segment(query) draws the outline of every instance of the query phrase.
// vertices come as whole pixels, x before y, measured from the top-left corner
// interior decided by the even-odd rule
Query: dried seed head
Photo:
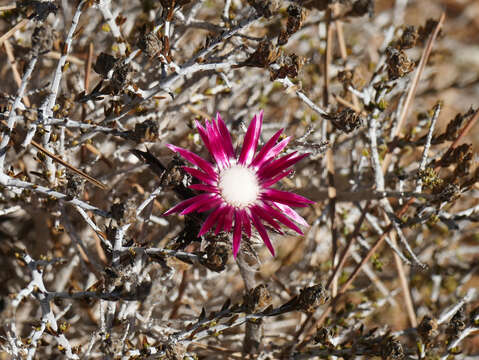
[[[409,60],[406,54],[402,50],[398,50],[392,47],[388,47],[386,50],[387,60],[386,59],[388,75],[390,80],[394,80],[398,78],[403,77],[409,73],[413,70],[415,66],[413,61]]]
[[[425,25],[420,27],[418,30],[418,36],[419,34],[418,40],[421,44],[425,43],[431,34],[432,34],[436,27],[438,23],[438,21],[433,19],[428,19]],[[441,31],[440,30],[439,35],[440,36],[441,35]]]
[[[81,177],[76,175],[69,172],[67,172],[66,175],[67,181],[66,190],[67,200],[71,200],[74,198],[78,197],[83,191],[85,180]]]
[[[388,338],[385,342],[381,347],[381,355],[384,360],[394,360],[403,359],[404,357],[404,351],[402,345],[399,341],[399,340],[392,338]]]
[[[246,66],[251,67],[256,67],[265,68],[276,61],[280,54],[280,50],[275,47],[268,39],[266,39],[260,42],[255,52],[249,56],[246,60],[238,64],[233,66],[233,68],[238,68]]]
[[[152,31],[148,31],[145,25],[140,31],[140,35],[137,42],[137,46],[149,57],[153,57],[162,52],[164,48],[163,39],[159,37],[156,33]]]
[[[285,30],[282,30],[278,38],[278,45],[282,45],[286,44],[290,36],[296,32],[300,29],[307,15],[306,10],[299,6],[292,3],[287,9],[288,16],[286,28]]]
[[[54,38],[52,28],[47,24],[42,24],[36,26],[32,34],[31,40],[33,56],[37,56],[48,52],[52,49]]]
[[[301,290],[300,294],[298,298],[298,304],[299,308],[305,312],[310,313],[314,311],[318,306],[325,304],[329,300],[329,296],[327,292],[324,288],[322,284],[318,284]]]
[[[403,31],[402,35],[398,43],[401,49],[409,49],[415,46],[418,38],[419,36],[418,32],[415,28],[414,26],[407,26]]]
[[[453,337],[457,336],[460,332],[466,328],[467,318],[465,312],[464,306],[462,306],[454,315],[449,322],[446,332],[449,335]]]
[[[437,333],[437,329],[438,325],[436,319],[432,318],[429,316],[425,316],[420,323],[417,328],[417,331],[424,343],[428,344],[432,339],[432,337],[435,337]]]
[[[331,338],[334,336],[332,328],[328,327],[322,327],[317,330],[317,331],[313,338],[313,341],[318,344],[327,345],[331,344]]]
[[[331,120],[332,124],[339,130],[348,133],[352,132],[357,129],[361,127],[363,123],[363,120],[360,114],[349,108],[346,108],[334,114],[327,115],[323,115],[326,119]]]
[[[128,63],[126,63],[122,60],[115,62],[113,67],[114,71],[110,81],[110,84],[112,88],[114,93],[116,94],[123,90],[130,82],[131,74],[133,70],[132,66]]]
[[[154,141],[158,136],[159,127],[157,122],[152,120],[147,120],[143,122],[135,124],[135,128],[132,134],[133,139],[138,142],[146,142],[144,141],[150,142]]]
[[[348,16],[354,16],[359,17],[368,14],[371,19],[374,15],[374,0],[356,0],[353,4],[352,9],[345,15]]]
[[[205,252],[201,254],[199,258],[200,263],[209,269],[216,272],[220,272],[225,269],[228,258],[229,253],[228,248],[225,243],[216,241],[216,239],[206,246]]]
[[[258,312],[267,307],[272,303],[272,298],[265,284],[260,284],[255,288],[249,291],[245,298],[245,304],[247,308],[250,313],[254,313]]]
[[[269,18],[274,15],[277,11],[278,10],[280,5],[278,0],[248,0],[248,2],[260,15],[266,17],[264,18]]]
[[[52,1],[25,0],[23,1],[18,1],[18,7],[24,11],[29,10],[34,12],[27,18],[41,22],[45,21],[49,14],[52,13],[56,14],[58,10],[57,5]]]
[[[270,68],[270,78],[272,81],[278,79],[282,79],[286,77],[293,78],[297,77],[301,69],[305,62],[304,58],[295,54],[293,54],[286,56],[280,56],[277,62],[280,67],[279,69],[274,69]]]

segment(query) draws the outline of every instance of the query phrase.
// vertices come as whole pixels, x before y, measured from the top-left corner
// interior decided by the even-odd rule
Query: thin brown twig
[[[402,291],[405,305],[408,315],[408,317],[412,327],[417,327],[418,323],[417,321],[417,317],[415,312],[410,290],[406,276],[404,266],[399,256],[396,252],[393,252],[394,261],[399,277],[400,284]],[[394,231],[392,231],[390,237],[391,241],[395,244],[397,243],[396,239],[396,235]]]
[[[13,4],[8,5],[0,6],[0,11],[6,11],[15,9],[17,7],[15,3]]]
[[[445,18],[445,13],[442,13],[440,18],[434,30],[427,43],[420,60],[417,70],[413,79],[406,98],[403,109],[399,118],[398,123],[395,129],[395,132],[391,134],[391,139],[398,135],[403,127],[416,92],[419,81],[430,55],[434,43],[444,22]],[[382,167],[384,173],[389,166],[391,159],[392,153],[386,154]]]
[[[335,21],[337,38],[341,57],[344,61],[346,61],[348,56],[347,51],[346,43],[344,38],[343,25],[342,21],[340,19],[336,19]],[[354,104],[352,108],[357,112],[361,112],[360,107],[359,101],[357,97],[354,93],[351,94],[353,103]],[[337,3],[333,7],[334,12],[336,17],[338,13],[339,8]]]
[[[422,55],[416,72],[414,76],[405,101],[404,106],[398,121],[398,124],[391,136],[393,139],[399,133],[404,125],[415,95],[419,81],[430,55],[434,43],[445,19],[445,13],[442,13],[438,23],[428,41]],[[397,272],[399,277],[402,294],[410,322],[413,327],[417,327],[417,318],[414,309],[410,291],[409,285],[406,279],[404,264],[396,253],[394,251],[393,255]],[[392,153],[387,153],[382,166],[383,174],[387,171],[392,157]],[[391,235],[392,241],[394,242],[395,237],[393,232]],[[389,219],[386,217],[386,223],[389,223]],[[411,200],[407,203],[408,207],[411,202]]]
[[[454,150],[459,144],[460,142],[467,134],[472,128],[478,119],[479,117],[479,110],[477,110],[474,115],[470,119],[460,132],[458,136],[451,145],[448,151]]]
[[[369,210],[369,206],[367,206],[362,213],[360,218],[356,224],[353,232],[349,238],[346,247],[341,255],[340,260],[338,264],[331,275],[326,284],[326,288],[330,288],[329,287],[334,278],[337,278],[337,275],[340,273],[344,266],[348,257],[353,244],[354,244],[356,237],[359,235],[361,227],[367,214]]]
[[[16,82],[18,87],[22,86],[21,85],[22,79],[21,81],[21,76],[17,68],[15,57],[13,51],[11,44],[7,41],[6,40],[3,44],[10,64],[11,66],[15,82]],[[29,107],[30,103],[28,97],[24,95],[23,100],[25,106]]]
[[[306,345],[310,338],[315,328],[319,327],[324,321],[331,311],[333,307],[337,302],[341,295],[345,293],[348,289],[359,273],[362,268],[381,245],[384,241],[386,237],[393,228],[392,224],[389,225],[380,237],[369,250],[368,252],[359,264],[358,264],[353,272],[348,279],[343,285],[338,292],[338,293],[323,312],[320,317],[309,330],[304,340],[296,347],[300,350]],[[414,198],[412,198],[400,209],[396,216],[399,217],[403,216],[408,209],[411,204],[414,200]],[[312,313],[307,320],[308,321],[313,317]],[[366,208],[370,205],[369,201]]]
[[[88,49],[88,54],[87,61],[85,64],[85,74],[84,85],[85,93],[88,93],[89,89],[90,79],[90,75],[92,66],[93,58],[93,52],[94,48],[93,47],[93,43],[90,42]]]
[[[392,228],[392,226],[390,226],[373,245],[365,256],[361,261],[356,267],[347,280],[339,290],[337,295],[333,298],[321,315],[319,319],[310,328],[305,338],[297,347],[298,350],[301,350],[309,341],[312,334],[317,327],[320,327],[340,298],[348,289],[356,278],[360,272],[363,266],[368,262],[371,257],[378,249],[384,241],[388,233]],[[309,315],[308,320],[313,317],[313,315]]]
[[[346,100],[340,96],[336,94],[332,94],[333,98],[339,103],[344,106],[348,107],[357,112],[360,113],[362,112],[361,108],[350,102]],[[356,99],[358,98],[356,97],[355,97]]]
[[[68,55],[66,59],[69,62],[80,66],[84,66],[85,62],[85,61],[73,55]],[[45,57],[57,60],[61,58],[62,56],[63,55],[59,52],[55,51],[51,51],[44,55]]]
[[[0,37],[0,45],[2,45],[4,41],[5,41],[11,37],[14,33],[27,24],[28,24],[29,20],[30,19],[23,19],[13,27],[3,35],[1,36]]]
[[[32,139],[31,144],[40,151],[54,160],[85,179],[94,185],[102,189],[107,189],[107,186],[102,183],[84,172],[76,168],[49,151],[39,144],[33,140]]]

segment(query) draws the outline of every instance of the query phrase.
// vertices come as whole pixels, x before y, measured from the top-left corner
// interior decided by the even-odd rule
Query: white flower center
[[[238,165],[234,165],[220,172],[218,187],[222,197],[228,204],[235,207],[244,208],[254,203],[258,198],[260,191],[258,180],[254,171],[246,167]]]

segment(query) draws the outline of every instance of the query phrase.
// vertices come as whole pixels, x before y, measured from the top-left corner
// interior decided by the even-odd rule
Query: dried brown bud
[[[409,49],[415,46],[418,38],[419,36],[418,32],[415,28],[414,26],[407,26],[404,30],[401,37],[398,42],[399,47],[402,49]]]
[[[464,307],[462,306],[454,315],[449,322],[446,332],[449,336],[455,337],[462,331],[466,328],[467,318],[466,316]]]
[[[110,80],[110,84],[114,93],[116,94],[123,90],[126,86],[130,84],[131,73],[133,70],[130,64],[125,63],[122,59],[121,61],[117,61],[113,67],[113,74]]]
[[[308,313],[314,312],[316,308],[325,303],[329,300],[329,296],[327,292],[324,288],[322,284],[318,284],[311,287],[308,287],[302,290],[301,291],[298,298],[298,305],[301,310]]]
[[[402,50],[398,50],[391,47],[386,48],[387,61],[386,59],[388,75],[390,80],[394,80],[398,78],[403,77],[409,73],[414,69],[415,65],[413,61],[409,60],[406,54]]]
[[[437,333],[437,329],[438,325],[436,319],[434,319],[428,316],[425,316],[420,323],[417,328],[417,331],[424,343],[428,344]]]
[[[333,335],[333,330],[329,327],[322,327],[317,330],[317,331],[313,338],[313,342],[321,344],[323,345],[327,345],[331,344],[331,339]]]
[[[140,35],[136,45],[149,57],[153,57],[162,52],[164,48],[163,39],[158,36],[155,32],[148,32],[146,30],[140,31]]]
[[[145,122],[135,124],[135,128],[132,134],[133,139],[138,142],[142,142],[146,141],[150,142],[156,140],[158,136],[159,127],[156,121],[150,120],[143,121]]]
[[[279,9],[279,1],[277,0],[248,0],[248,3],[262,16],[266,18],[273,16],[275,12]]]
[[[288,16],[286,28],[285,30],[282,30],[278,38],[278,45],[282,45],[286,44],[290,36],[296,32],[300,29],[307,15],[306,10],[292,3],[287,9]]]
[[[346,89],[352,84],[352,82],[354,75],[354,69],[346,69],[343,71],[339,71],[337,77],[338,77],[338,81],[342,83],[343,84],[343,88]]]
[[[352,17],[359,17],[368,14],[371,19],[374,15],[374,0],[357,0],[353,3],[352,8],[343,16],[347,17],[351,16]]]
[[[37,25],[34,30],[31,37],[32,49],[33,55],[35,56],[46,53],[50,51],[53,45],[54,39],[52,28],[47,24],[43,24],[41,25]]]
[[[404,351],[401,343],[396,339],[392,338],[389,338],[382,344],[381,349],[381,355],[384,360],[392,360],[403,359],[404,357]]]
[[[323,115],[323,117],[331,121],[335,128],[346,133],[349,133],[357,129],[362,126],[363,120],[360,114],[349,108],[346,108],[334,114]]]
[[[257,67],[264,68],[276,61],[280,54],[280,52],[267,38],[259,43],[258,47],[255,52],[250,55],[246,60],[236,65],[232,66],[234,68],[238,68],[247,66],[250,67]]]
[[[69,172],[68,171],[66,175],[67,181],[66,190],[67,200],[71,200],[74,198],[78,197],[83,191],[85,180],[81,177],[76,175]]]
[[[272,303],[272,299],[270,294],[265,284],[260,284],[255,288],[249,291],[245,297],[245,304],[247,308],[249,313],[254,313],[258,312],[267,307]]]
[[[225,269],[229,254],[228,252],[228,248],[224,242],[212,241],[206,248],[204,253],[200,254],[199,259],[200,263],[209,269],[216,272],[220,272]]]
[[[276,70],[270,68],[270,78],[272,81],[278,79],[282,79],[286,77],[294,78],[297,77],[299,72],[304,64],[304,58],[296,55],[297,54],[293,54],[288,56],[280,58],[280,68]]]
[[[18,1],[17,7],[25,11],[29,10],[34,12],[28,18],[33,19],[41,22],[45,21],[49,14],[52,13],[57,14],[58,8],[54,1],[49,1],[28,0]]]
[[[136,221],[136,213],[135,209],[134,204],[132,204],[133,200],[131,198],[121,202],[116,202],[111,205],[110,212],[112,218],[116,220],[120,224],[130,223]]]
[[[436,27],[438,23],[439,22],[433,19],[428,19],[425,25],[420,27],[418,31],[418,36],[419,34],[418,41],[421,43],[425,43],[431,34],[432,34]],[[441,32],[440,30],[439,35],[440,37]]]

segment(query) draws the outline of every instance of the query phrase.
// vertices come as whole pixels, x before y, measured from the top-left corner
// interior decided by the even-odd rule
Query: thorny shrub
[[[181,0],[96,0],[62,1],[17,0],[0,3],[0,72],[0,169],[0,359],[132,359],[253,358],[471,359],[479,356],[478,253],[477,150],[479,9],[475,0],[404,1],[370,0],[229,0],[219,1]],[[166,148],[171,143],[208,158],[194,125],[221,114],[238,150],[251,117],[264,109],[263,131],[259,140],[261,146],[282,127],[292,139],[286,152],[310,153],[275,188],[300,194],[317,202],[298,211],[311,226],[302,228],[304,235],[266,225],[277,254],[273,258],[263,245],[258,232],[244,233],[236,260],[232,255],[232,232],[208,232],[197,237],[205,218],[202,213],[162,216],[172,206],[198,193],[189,186],[197,181],[184,169],[185,163]]]

